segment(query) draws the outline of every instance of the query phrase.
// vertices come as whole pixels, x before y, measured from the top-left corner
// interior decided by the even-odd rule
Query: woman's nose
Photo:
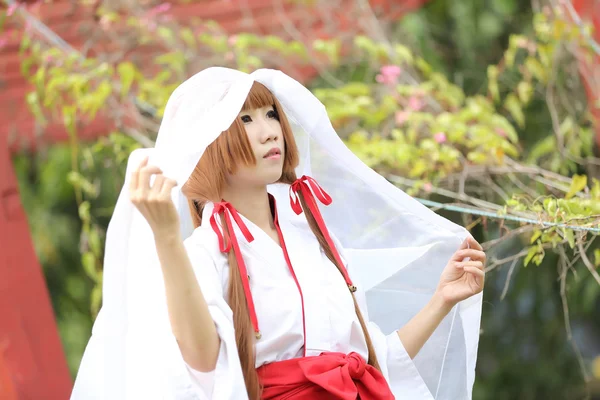
[[[278,139],[278,132],[272,124],[268,121],[264,121],[261,125],[261,138],[263,143],[264,143],[270,140],[274,140]]]

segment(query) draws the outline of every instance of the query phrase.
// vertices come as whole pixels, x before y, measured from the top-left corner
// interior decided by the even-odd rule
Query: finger
[[[463,241],[459,247],[457,251],[458,251],[469,248],[468,242],[468,238],[464,240]]]
[[[147,166],[142,168],[140,172],[139,180],[137,188],[142,190],[142,192],[146,192],[150,190],[150,177],[155,174],[162,174],[162,170],[155,166]]]
[[[473,249],[480,250],[480,251],[483,250],[482,246],[472,237],[468,237],[467,239],[468,247]]]
[[[458,264],[464,269],[468,267],[473,267],[482,270],[484,269],[484,266],[482,262],[480,261],[468,261],[459,263]]]
[[[466,272],[472,274],[477,277],[479,278],[483,278],[485,277],[485,273],[483,270],[473,267],[468,266],[464,268],[465,273]]]
[[[473,249],[464,249],[458,251],[454,254],[453,259],[458,261],[462,261],[466,258],[468,258],[472,260],[485,260],[487,256],[486,255],[484,251]]]
[[[151,186],[151,191],[149,192],[158,197],[160,195],[163,185],[167,178],[163,175],[158,173],[155,177],[154,181]]]
[[[161,195],[168,196],[166,195],[170,196],[172,189],[177,186],[177,182],[173,179],[165,178],[161,191]]]
[[[130,189],[131,190],[136,190],[138,185],[139,177],[139,173],[142,168],[146,166],[149,158],[148,156],[147,156],[143,158],[143,159],[138,166],[138,167],[133,170],[131,174]]]

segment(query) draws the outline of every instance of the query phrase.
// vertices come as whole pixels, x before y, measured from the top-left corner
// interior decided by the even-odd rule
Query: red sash
[[[394,397],[383,375],[374,367],[366,363],[360,355],[354,352],[348,354],[327,352],[317,356],[297,358],[264,365],[257,370],[263,387],[262,400],[282,400],[286,399],[299,400],[305,399],[318,400],[329,400],[333,399],[346,400],[392,400]]]

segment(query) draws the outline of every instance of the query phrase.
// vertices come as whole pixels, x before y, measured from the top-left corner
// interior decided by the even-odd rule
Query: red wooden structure
[[[595,120],[596,128],[596,144],[600,148],[600,0],[572,0],[572,4],[577,14],[573,19],[580,19],[584,22],[593,24],[594,28],[594,34],[590,39],[594,41],[593,46],[596,50],[592,50],[591,58],[587,60],[584,54],[591,55],[586,51],[582,52],[580,59],[580,71],[584,81],[590,109]]]
[[[20,200],[16,179],[11,162],[11,154],[25,146],[30,147],[37,143],[35,123],[25,104],[25,95],[31,88],[22,76],[20,70],[21,61],[18,54],[20,35],[16,24],[11,25],[10,18],[4,34],[0,33],[0,143],[0,309],[0,400],[32,399],[61,400],[69,397],[72,384],[57,329],[48,293],[40,266],[35,254],[25,214]],[[276,0],[204,0],[193,2],[172,2],[169,12],[176,20],[187,21],[191,16],[216,20],[230,33],[245,31],[276,34],[283,31],[282,23],[273,13],[275,3],[287,4]],[[39,1],[26,9],[75,49],[81,49],[83,42],[80,26],[94,22],[92,6],[78,6],[78,1],[57,0],[51,3]],[[421,5],[428,0],[370,0],[373,10],[382,19],[392,20]],[[283,11],[288,22],[303,27],[315,36],[328,36],[323,21],[306,26],[305,19],[318,11],[296,5],[286,5]],[[355,1],[346,0],[347,7],[339,7],[336,14],[325,17],[336,22],[345,32],[356,33],[352,11]],[[112,131],[111,121],[99,117],[79,130],[80,138],[94,138]],[[60,124],[45,127],[41,140],[48,144],[67,140],[67,134]],[[307,69],[300,78],[308,79],[316,73]]]

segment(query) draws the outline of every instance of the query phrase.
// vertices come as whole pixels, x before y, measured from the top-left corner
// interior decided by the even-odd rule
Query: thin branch
[[[528,254],[528,249],[525,249],[520,252],[508,257],[502,259],[498,259],[494,261],[486,267],[485,272],[487,273],[492,271],[498,267],[515,260],[518,260]]]
[[[559,259],[560,273],[559,271],[560,283],[560,293],[562,302],[563,310],[563,314],[565,323],[565,327],[567,334],[567,338],[569,341],[572,340],[572,333],[569,314],[568,301],[566,294],[566,281],[568,273],[567,258],[563,247],[561,246],[559,249],[560,258]]]
[[[580,255],[583,262],[599,285],[600,285],[600,276],[596,270],[595,266],[592,263],[587,256],[586,251],[583,246],[582,242],[583,241],[579,239],[582,239],[584,235],[582,234],[579,238],[577,242],[577,244],[579,251],[579,255]]]
[[[506,282],[505,280],[505,285],[500,298],[503,301],[508,291],[510,281],[514,270],[520,258],[516,258],[512,263],[507,275]]]
[[[519,179],[518,179],[514,173],[507,173],[506,177],[525,193],[529,195],[533,198],[537,196],[537,193],[530,188],[526,185]]]
[[[524,225],[524,226],[514,229],[510,231],[505,235],[499,238],[488,241],[480,244],[485,250],[490,248],[503,241],[507,240],[512,237],[516,235],[522,234],[539,228],[538,226],[530,225]]]
[[[560,258],[559,265],[561,266],[560,277],[560,292],[563,309],[563,313],[567,335],[567,339],[571,344],[575,352],[583,377],[587,383],[590,379],[580,350],[572,335],[570,320],[570,316],[566,291],[567,290],[566,286],[567,272],[568,270],[566,260],[566,255],[563,248],[561,246],[559,250],[560,254]]]
[[[486,273],[492,271],[500,266],[512,261],[523,257],[529,253],[529,249],[525,249],[520,252],[508,257],[501,259],[494,260],[485,270]],[[549,249],[553,246],[551,243],[547,243],[541,246],[544,249]],[[564,241],[558,244],[563,244],[567,242]]]
[[[484,209],[496,211],[502,209],[503,207],[496,204],[472,197],[465,194],[461,195],[452,191],[446,189],[433,187],[431,190],[432,193],[440,194],[440,195],[458,200],[465,201]],[[386,174],[386,178],[395,184],[399,184],[411,187],[415,185],[418,181],[391,174]]]

